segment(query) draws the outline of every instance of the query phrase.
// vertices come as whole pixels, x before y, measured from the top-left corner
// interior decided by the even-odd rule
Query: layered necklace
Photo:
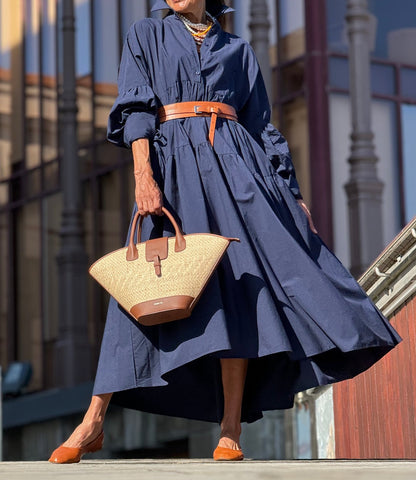
[[[199,51],[204,39],[209,31],[212,27],[214,23],[214,18],[206,11],[207,24],[201,23],[195,23],[191,22],[188,18],[181,14],[177,13],[178,17],[181,19],[185,26],[192,35],[196,43],[198,53]]]

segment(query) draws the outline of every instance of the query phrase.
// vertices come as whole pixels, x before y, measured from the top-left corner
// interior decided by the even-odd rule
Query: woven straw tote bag
[[[164,323],[189,317],[207,283],[224,254],[231,241],[240,241],[236,238],[229,238],[214,234],[200,233],[184,235],[168,210],[163,207],[163,212],[173,224],[176,236],[152,239],[141,243],[141,229],[143,217],[140,218],[137,238],[140,243],[134,244],[134,237],[139,217],[138,211],[134,216],[128,246],[109,253],[99,259],[90,266],[89,273],[105,289],[109,292],[126,311],[140,323],[147,326]]]

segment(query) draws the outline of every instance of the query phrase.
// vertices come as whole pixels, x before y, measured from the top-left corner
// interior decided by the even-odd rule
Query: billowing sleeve
[[[151,84],[147,66],[141,43],[145,42],[147,37],[146,30],[152,25],[146,25],[146,22],[142,21],[130,26],[124,45],[118,73],[118,95],[110,112],[108,120],[107,137],[109,141],[118,145],[129,148],[135,139],[142,138],[152,138],[156,130],[157,112],[157,102]]]
[[[277,172],[283,179],[293,194],[296,199],[303,199],[296,177],[295,169],[292,160],[287,141],[283,136],[270,122],[270,106],[263,78],[256,58],[254,52],[250,46],[248,46],[244,63],[244,68],[247,72],[248,84],[247,97],[245,102],[238,114],[239,121],[264,150]]]

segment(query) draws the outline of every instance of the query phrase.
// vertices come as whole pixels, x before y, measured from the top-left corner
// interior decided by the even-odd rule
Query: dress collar
[[[211,15],[215,18],[223,14],[235,11],[236,10],[226,5],[221,5],[220,9],[216,9],[212,13],[208,7],[207,9]],[[160,11],[158,10],[167,9],[173,11],[166,2],[167,1],[161,0],[157,0],[154,5],[151,9],[151,12]]]

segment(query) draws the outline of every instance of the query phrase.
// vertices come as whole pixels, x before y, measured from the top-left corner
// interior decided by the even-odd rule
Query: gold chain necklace
[[[210,23],[208,24],[198,23],[196,24],[192,22],[182,14],[178,13],[179,18],[182,20],[185,26],[191,34],[195,37],[205,37],[208,32],[212,27],[214,23],[212,16],[206,11],[206,15]]]

